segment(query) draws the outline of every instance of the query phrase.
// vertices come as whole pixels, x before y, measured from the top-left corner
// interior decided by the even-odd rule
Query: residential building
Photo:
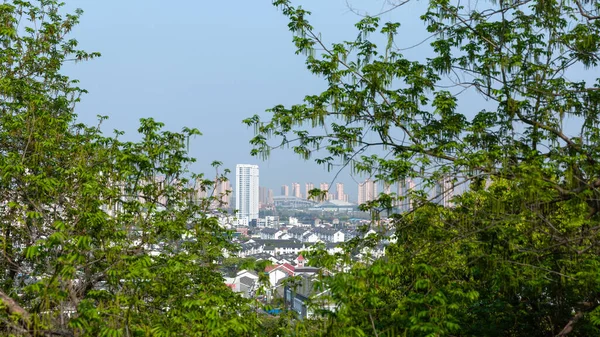
[[[238,219],[245,219],[248,221],[258,219],[259,211],[259,168],[257,165],[239,164],[236,167],[236,208]]]
[[[258,218],[257,221],[257,227],[262,227],[277,228],[279,227],[279,223],[280,221],[279,216],[266,216],[263,218]]]
[[[383,193],[389,195],[391,194],[391,185],[388,183],[384,183],[383,186]]]
[[[261,209],[263,206],[264,205],[268,204],[268,196],[267,191],[268,191],[267,187],[263,186],[260,186],[259,193],[259,201]]]
[[[206,183],[201,179],[197,179],[194,187],[195,191],[195,202],[201,202],[201,200],[211,197],[214,198],[209,206],[213,209],[218,208],[225,208],[229,207],[232,190],[230,182],[227,180],[215,180],[212,186]]]
[[[314,189],[314,184],[312,183],[306,183],[305,186],[305,194],[307,199],[308,199],[310,195],[310,191]]]
[[[337,310],[337,306],[325,295],[329,294],[329,290],[319,291],[315,285],[318,281],[314,274],[301,274],[299,278],[298,283],[294,288],[289,285],[284,285],[284,300],[286,307],[297,312],[301,319],[308,319],[316,316],[315,309],[332,311],[333,312]]]
[[[326,193],[323,199],[325,200],[329,200],[330,196],[329,189],[329,184],[327,183],[320,183],[320,185],[319,189],[322,191],[326,192]]]
[[[217,180],[215,184],[214,196],[216,199],[213,204],[213,208],[225,208],[229,207],[230,203],[230,198],[232,191],[230,181],[226,180],[225,181]]]
[[[229,279],[225,279],[225,282],[233,291],[241,293],[241,296],[245,298],[252,298],[257,287],[258,279],[258,275],[253,271],[246,270],[242,270],[237,273],[236,278]]]
[[[288,197],[289,195],[289,186],[287,185],[282,185],[281,188],[281,196],[283,196]]]
[[[298,240],[302,240],[303,236],[308,233],[310,233],[310,229],[309,228],[301,227],[294,227],[288,230],[288,234],[290,234],[292,238]]]
[[[440,205],[444,207],[452,207],[452,202],[450,201],[454,195],[454,188],[452,178],[449,176],[445,175],[441,178],[440,178],[434,187],[433,194],[432,202],[436,204]]]
[[[294,276],[295,267],[290,264],[286,263],[285,264],[273,265],[265,267],[265,272],[268,273],[271,287],[276,287],[280,281],[287,277]]]
[[[375,200],[377,197],[377,186],[376,182],[370,179],[367,179],[363,182],[359,183],[358,188],[358,204],[360,205],[365,203],[369,201]]]
[[[273,200],[274,194],[273,196],[273,191],[272,189],[268,189],[267,198],[267,203],[269,204],[273,204],[274,198]]]
[[[260,238],[263,240],[273,240],[275,239],[275,235],[279,230],[275,228],[264,228],[264,229],[260,231]]]
[[[348,195],[344,193],[344,184],[342,183],[337,183],[336,186],[336,191],[335,200],[343,201],[348,202]]]
[[[408,178],[398,183],[398,192],[397,190],[398,200],[397,204],[400,213],[409,212],[411,211],[413,207],[412,200],[410,195],[410,191],[414,190],[415,185],[414,181]]]
[[[300,184],[298,183],[292,183],[292,196],[299,198],[303,197],[302,196],[300,188]]]

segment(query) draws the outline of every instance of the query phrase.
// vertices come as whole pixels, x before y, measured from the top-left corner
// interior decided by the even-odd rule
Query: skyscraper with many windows
[[[239,164],[236,167],[236,203],[237,217],[240,219],[246,219],[250,221],[258,218],[259,210],[259,168],[257,165]]]

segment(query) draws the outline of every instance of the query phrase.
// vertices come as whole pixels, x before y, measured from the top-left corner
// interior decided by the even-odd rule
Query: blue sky
[[[66,72],[81,81],[81,86],[89,91],[77,108],[80,120],[89,123],[95,122],[97,114],[111,117],[104,127],[108,133],[117,128],[133,137],[140,118],[152,117],[165,123],[168,130],[180,130],[183,126],[196,127],[204,134],[191,142],[191,154],[198,159],[195,171],[213,174],[209,164],[217,159],[233,171],[236,163],[259,164],[261,185],[273,188],[276,196],[282,184],[331,182],[334,174],[311,162],[304,162],[288,150],[273,152],[270,160],[264,161],[250,156],[249,141],[254,132],[240,121],[255,114],[268,117],[264,110],[278,104],[288,105],[301,102],[304,95],[318,92],[325,85],[322,80],[312,75],[305,69],[303,56],[295,54],[286,18],[267,0],[198,1],[194,0],[165,1],[151,0],[103,1],[69,0],[66,9],[82,8],[85,12],[73,35],[84,50],[102,52],[101,58],[88,62],[67,65]],[[329,43],[357,37],[352,25],[360,18],[350,11],[345,0],[314,0],[301,2],[305,8],[314,12],[311,22]],[[350,2],[353,7],[373,13],[380,11],[386,0],[357,1]],[[356,194],[356,184],[347,171],[339,175],[338,181],[346,183],[346,191],[354,198]],[[404,20],[411,16],[410,7],[387,14],[383,19]],[[424,36],[403,36],[407,46]],[[422,22],[414,21],[416,10],[409,20],[423,28]]]

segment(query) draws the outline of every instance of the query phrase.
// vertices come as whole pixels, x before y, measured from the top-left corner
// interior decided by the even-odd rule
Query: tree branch
[[[590,14],[589,13],[588,11],[583,8],[583,6],[579,0],[575,0],[575,2],[578,8],[581,15],[591,21],[592,20],[600,19],[600,16],[594,16]]]
[[[573,327],[583,316],[585,312],[584,310],[580,310],[576,312],[576,313],[569,321],[565,326],[556,336],[556,337],[565,336],[571,332],[572,332],[573,328]],[[594,304],[589,302],[583,302],[585,303],[581,303],[585,307],[587,312],[588,311],[594,309],[597,305]]]
[[[4,304],[6,306],[6,310],[9,315],[17,315],[21,317],[25,320],[28,321],[30,317],[30,314],[17,303],[17,302],[7,295],[1,290],[0,291],[0,299]]]

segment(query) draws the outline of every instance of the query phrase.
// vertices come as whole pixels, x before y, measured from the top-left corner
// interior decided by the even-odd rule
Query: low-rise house
[[[241,297],[249,298],[253,296],[253,293],[256,289],[258,281],[258,275],[253,271],[246,270],[242,270],[237,273],[235,278],[232,280],[228,278],[225,279],[225,282],[233,291],[241,293]]]
[[[287,277],[294,276],[295,267],[290,264],[281,264],[279,265],[274,265],[266,267],[265,272],[269,273],[269,280],[271,287],[275,287],[280,281]]]
[[[305,233],[311,232],[310,231],[310,229],[301,227],[293,227],[289,229],[288,228],[288,233],[291,237],[293,239],[301,241]]]
[[[275,234],[275,239],[280,240],[288,240],[292,239],[292,236],[287,233],[286,231],[280,230],[276,233]]]
[[[276,239],[275,235],[279,232],[279,230],[274,228],[265,228],[260,231],[260,238],[263,240],[272,240]]]
[[[315,228],[313,232],[318,236],[319,240],[323,241],[324,242],[333,242],[335,233],[336,233],[336,230],[329,228],[321,227],[317,227],[319,228]]]
[[[333,239],[332,242],[336,243],[345,242],[345,233],[341,230],[336,230],[333,235]]]
[[[303,235],[301,240],[302,242],[313,243],[314,243],[320,240],[317,234],[310,231],[308,231]]]
[[[263,253],[263,245],[253,240],[250,240],[246,242],[241,244],[240,245],[240,250],[237,254],[238,257],[240,257],[244,258],[249,256],[253,256],[258,254]]]
[[[352,239],[358,235],[357,231],[355,230],[342,230],[342,232],[344,236],[344,242]]]

